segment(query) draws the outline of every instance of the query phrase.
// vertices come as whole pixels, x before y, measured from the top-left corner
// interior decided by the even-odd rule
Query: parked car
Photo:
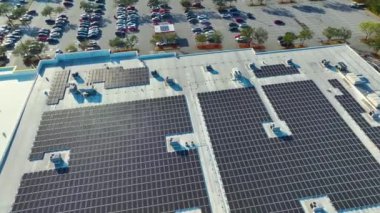
[[[49,37],[47,40],[48,43],[54,45],[59,43],[59,39],[55,38]]]
[[[205,32],[211,30],[213,30],[213,27],[209,25],[210,26],[206,26],[202,27],[202,31]]]
[[[73,2],[65,0],[63,3],[63,6],[68,7],[72,7],[74,5]]]
[[[235,21],[240,24],[243,23],[245,23],[245,20],[241,18],[236,18]]]
[[[232,32],[239,32],[239,28],[236,26],[231,26],[233,27],[229,27],[229,31]]]
[[[34,16],[39,14],[35,11],[37,10],[30,10],[26,12],[26,14]]]
[[[38,36],[37,39],[37,41],[46,42],[48,38],[47,36]]]
[[[192,6],[192,7],[197,8],[201,8],[199,9],[204,8],[202,4],[199,2],[195,2],[197,3],[193,3]]]
[[[51,19],[47,19],[46,18],[45,23],[49,25],[54,25],[55,24],[55,20]]]
[[[196,24],[200,21],[198,19],[194,18],[193,18],[189,20],[189,23],[194,24]]]
[[[247,18],[253,20],[255,20],[256,19],[254,15],[251,13],[247,13]]]
[[[251,27],[247,24],[245,23],[241,23],[243,24],[239,24],[239,28],[242,29],[246,29]]]
[[[223,13],[221,16],[223,17],[221,18],[228,19],[232,18],[232,16],[231,15],[227,13]]]
[[[200,15],[196,17],[200,20],[208,20],[209,19],[208,16],[204,15]]]
[[[284,26],[286,24],[281,20],[276,20],[275,19],[274,24],[281,26]]]
[[[207,20],[200,20],[200,23],[204,25],[211,25],[211,23]]]
[[[244,36],[240,36],[237,38],[234,39],[239,43],[245,43],[249,42],[249,38],[248,38]]]

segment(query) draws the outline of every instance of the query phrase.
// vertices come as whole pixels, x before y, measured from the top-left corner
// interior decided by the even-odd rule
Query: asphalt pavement
[[[366,21],[374,21],[379,22],[380,18],[365,10],[359,10],[348,7],[351,1],[347,0],[329,0],[313,2],[306,0],[297,0],[298,4],[280,4],[275,0],[268,0],[266,6],[249,7],[247,4],[248,0],[238,0],[234,5],[244,13],[251,12],[256,18],[256,20],[247,20],[247,24],[255,28],[262,27],[269,32],[269,38],[265,45],[267,50],[277,50],[282,48],[277,41],[277,37],[288,32],[298,33],[302,28],[300,23],[306,24],[315,34],[312,40],[306,41],[306,45],[311,46],[321,45],[320,41],[326,38],[321,34],[325,28],[329,26],[334,27],[345,27],[353,31],[352,38],[347,41],[352,47],[361,51],[370,51],[369,47],[359,41],[364,35],[359,28],[360,23]],[[203,51],[197,49],[194,37],[191,31],[191,27],[197,27],[187,23],[183,8],[178,0],[172,0],[168,3],[172,8],[171,12],[174,18],[174,25],[180,40],[181,48],[177,51],[184,54]],[[137,47],[140,51],[140,54],[147,54],[154,53],[153,46],[150,42],[155,29],[150,21],[150,9],[147,5],[148,0],[139,0],[136,5],[140,16],[140,32],[135,33],[139,39]],[[234,49],[239,48],[233,37],[237,34],[228,31],[228,24],[230,20],[222,19],[217,11],[217,8],[211,0],[204,0],[202,3],[206,8],[193,11],[197,14],[203,14],[208,15],[213,27],[217,30],[221,32],[224,38],[222,43],[223,49]],[[79,7],[79,1],[75,1],[74,6],[68,9],[64,12],[69,18],[70,23],[58,45],[49,45],[47,54],[53,57],[56,49],[66,50],[64,49],[71,44],[78,44],[76,37],[80,16],[83,12]],[[104,24],[102,28],[102,37],[97,41],[101,48],[105,49],[109,49],[109,40],[115,38],[116,21],[114,17],[116,10],[116,6],[114,1],[106,1],[105,15],[103,15]],[[22,39],[32,39],[39,28],[52,28],[45,23],[46,17],[39,15],[33,19],[29,28],[25,27],[26,35]],[[61,6],[60,1],[56,2],[39,0],[36,0],[31,3],[30,8],[40,13],[45,6],[49,5],[53,7]],[[16,64],[19,68],[23,68],[21,57],[15,57],[11,56],[11,61],[10,65]],[[281,20],[285,22],[285,26],[278,26],[273,23],[276,20]],[[0,22],[3,25],[4,18]],[[51,16],[55,18],[55,13]],[[12,55],[9,51],[8,55]]]

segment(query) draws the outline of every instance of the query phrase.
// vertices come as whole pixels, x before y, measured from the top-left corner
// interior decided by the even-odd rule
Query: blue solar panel
[[[271,119],[263,103],[254,88],[248,88],[202,93],[198,95],[225,190],[231,212],[303,212],[299,200],[308,197],[327,195],[338,210],[379,204],[380,178],[380,166],[312,81],[297,82],[264,86],[263,88],[279,117],[287,123],[293,135],[290,141],[283,142],[278,139],[269,139],[262,125]]]
[[[199,207],[204,212],[211,212],[198,154],[196,150],[181,153],[167,153],[164,136],[168,135],[193,132],[185,97],[181,96],[172,97],[96,106],[65,110],[45,112],[30,156],[31,160],[37,160],[42,158],[44,153],[55,150],[70,149],[69,171],[61,175],[52,170],[24,174],[12,212],[164,212],[172,212],[182,209]]]

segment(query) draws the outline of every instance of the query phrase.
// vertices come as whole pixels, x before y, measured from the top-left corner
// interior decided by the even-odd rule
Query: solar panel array
[[[336,97],[336,98],[360,127],[376,145],[379,149],[380,147],[380,127],[371,127],[367,122],[362,116],[361,114],[366,112],[365,111],[361,106],[360,106],[346,89],[342,86],[338,80],[329,80],[330,84],[341,91],[343,95],[337,96]]]
[[[67,83],[70,72],[69,70],[64,70],[62,71],[56,71],[51,85],[50,90],[47,101],[47,104],[50,105],[58,104],[59,102],[60,99],[61,101],[64,97],[65,92],[67,85]]]
[[[168,135],[193,132],[185,97],[181,96],[172,97],[73,109],[48,112],[44,113],[31,155],[32,160],[42,159],[44,152],[66,148],[70,149],[69,173],[58,174],[53,170],[24,174],[13,208],[13,212],[110,212],[173,212],[179,209],[199,207],[204,212],[211,212],[208,199],[198,154],[196,150],[190,151],[180,154],[167,152],[164,137]]]
[[[124,87],[136,86],[149,84],[149,71],[147,67],[142,67],[126,69],[122,67],[113,67],[111,68],[106,68],[93,70],[88,73],[89,74],[88,78],[90,83],[96,83],[105,82],[105,88],[110,89]]]
[[[304,81],[283,84],[269,85],[263,87],[279,117],[287,123],[293,135],[292,140],[283,142],[277,139],[269,139],[261,123],[272,120],[254,88],[246,88],[204,93],[198,95],[214,151],[231,212],[303,212],[299,200],[308,197],[328,195],[337,209],[351,208],[380,203],[379,193],[380,189],[380,166],[365,148],[359,140],[312,81]]]
[[[261,68],[254,71],[255,76],[259,78],[271,77],[275,76],[288,75],[293,74],[297,74],[299,73],[298,69],[292,66],[288,67],[283,64],[275,64],[273,65],[269,65],[261,66]]]

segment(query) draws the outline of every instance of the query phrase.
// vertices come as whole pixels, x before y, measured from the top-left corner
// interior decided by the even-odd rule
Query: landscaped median
[[[220,49],[222,48],[222,44],[223,36],[221,33],[222,32],[211,30],[213,31],[207,31],[207,32],[195,35],[195,38],[198,50],[199,49]]]
[[[255,29],[251,27],[246,27],[240,31],[240,34],[235,35],[234,39],[237,43],[239,48],[253,48],[257,50],[264,50],[265,48],[264,44],[265,42],[268,38],[268,32],[262,28],[259,28],[261,27]]]
[[[168,33],[154,34],[152,37],[151,41],[150,41],[153,46],[154,44],[154,49],[157,51],[163,50],[167,50],[178,49],[179,48],[178,41],[177,42],[178,37],[176,33],[172,32],[173,33]]]

